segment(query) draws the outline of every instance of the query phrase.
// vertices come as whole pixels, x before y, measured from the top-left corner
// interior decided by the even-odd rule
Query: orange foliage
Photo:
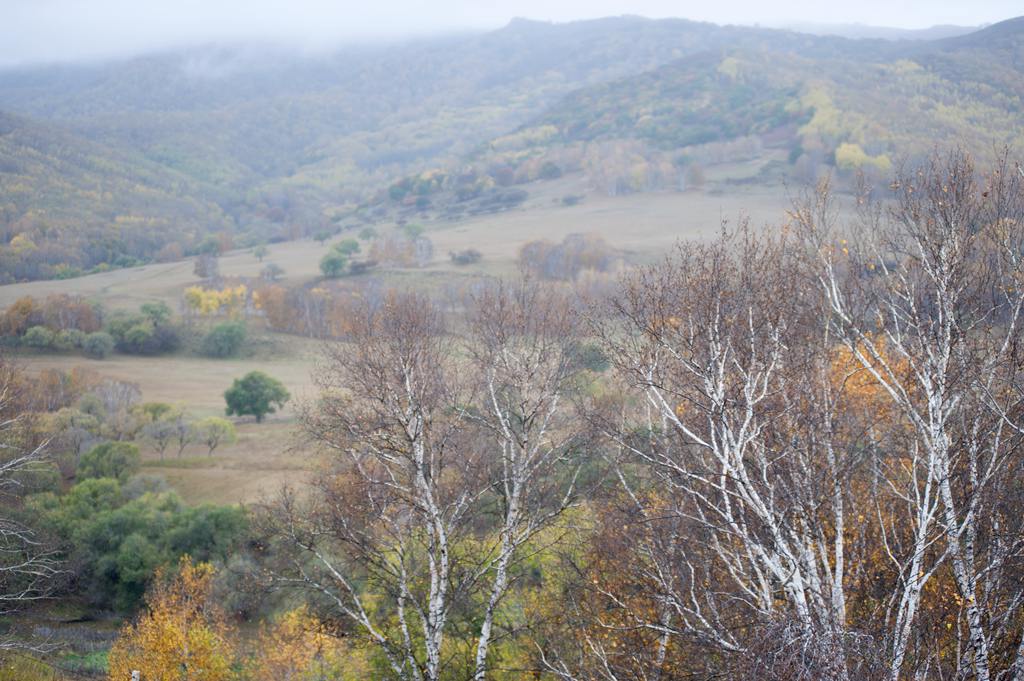
[[[341,640],[331,634],[322,623],[303,606],[285,614],[277,620],[271,628],[264,627],[260,633],[256,648],[251,675],[252,681],[296,681],[308,679],[338,678],[345,661],[345,647]]]
[[[234,649],[225,617],[211,597],[213,567],[206,563],[194,564],[186,555],[180,562],[178,575],[169,582],[162,580],[163,575],[158,573],[155,586],[147,598],[147,609],[134,624],[127,625],[111,649],[109,656],[109,680],[116,681],[130,679],[132,670],[138,670],[145,681],[181,681],[187,680],[225,681],[233,677]]]

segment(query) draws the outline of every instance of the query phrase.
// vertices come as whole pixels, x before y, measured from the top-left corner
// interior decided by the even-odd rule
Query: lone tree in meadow
[[[232,386],[224,394],[227,405],[226,414],[230,416],[235,415],[239,416],[250,415],[255,416],[257,423],[262,422],[263,417],[267,414],[275,413],[276,409],[282,407],[290,399],[290,395],[281,382],[260,371],[252,371],[240,379],[235,379]]]
[[[337,278],[343,275],[348,264],[348,260],[346,256],[336,251],[331,251],[320,260],[320,269],[323,275],[328,278]]]

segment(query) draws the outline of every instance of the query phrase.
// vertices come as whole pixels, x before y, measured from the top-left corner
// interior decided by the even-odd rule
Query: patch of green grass
[[[207,468],[214,467],[217,463],[215,457],[203,456],[202,457],[196,456],[178,458],[171,456],[162,461],[158,460],[148,460],[144,462],[144,466],[148,468],[184,468],[188,469]]]
[[[68,653],[59,656],[56,661],[56,666],[63,670],[77,675],[101,676],[106,674],[108,670],[108,650],[101,650],[81,654],[75,653]]]
[[[64,681],[65,677],[61,672],[44,662],[20,653],[8,653],[0,654],[0,681]]]

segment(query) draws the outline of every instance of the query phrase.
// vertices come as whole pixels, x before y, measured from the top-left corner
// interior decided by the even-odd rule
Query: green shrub
[[[190,508],[173,492],[145,493],[134,499],[123,493],[116,479],[84,479],[62,496],[50,493],[31,496],[27,502],[28,511],[35,514],[41,526],[65,542],[68,547],[67,563],[79,566],[75,585],[94,607],[130,610],[138,605],[157,568],[174,565],[182,555],[188,554],[198,561],[225,560],[244,538],[248,525],[245,511],[237,507],[205,505]]]
[[[82,347],[86,334],[78,329],[67,329],[59,332],[55,335],[54,342],[54,347],[63,351],[68,351]]]
[[[482,253],[475,249],[471,248],[456,252],[450,252],[449,255],[452,262],[457,265],[467,265],[479,262],[483,258]]]
[[[78,478],[82,480],[87,479],[112,478],[124,483],[140,469],[140,457],[138,447],[134,444],[122,442],[107,442],[94,447],[81,458],[78,468]]]
[[[163,301],[152,303],[147,303],[140,306],[140,312],[152,322],[154,326],[158,326],[166,324],[170,321],[172,314],[170,307]]]
[[[84,337],[82,344],[82,348],[86,355],[98,359],[104,359],[110,355],[114,349],[115,345],[115,341],[110,334],[103,332],[94,332]]]
[[[53,347],[55,335],[52,331],[43,326],[34,326],[27,329],[23,337],[23,341],[26,346],[38,349],[48,349]]]
[[[348,238],[339,242],[333,246],[333,250],[345,256],[350,256],[360,251],[360,245],[356,239]]]
[[[204,356],[221,358],[233,356],[238,353],[246,340],[246,328],[243,322],[232,321],[217,324],[203,337],[200,350]]]
[[[54,269],[54,278],[60,280],[65,280],[79,277],[85,274],[81,268],[64,264],[58,264]]]
[[[120,314],[112,318],[107,324],[106,331],[114,338],[117,349],[128,354],[154,355],[175,351],[180,346],[180,336],[177,328],[170,324],[159,308],[155,306],[143,313],[131,314]]]
[[[320,269],[324,276],[330,278],[337,278],[344,274],[348,262],[346,257],[336,251],[331,251],[322,258],[320,262]]]

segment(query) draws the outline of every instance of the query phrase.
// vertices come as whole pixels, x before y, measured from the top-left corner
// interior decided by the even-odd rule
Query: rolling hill
[[[103,63],[40,66],[0,72],[0,104],[6,133],[0,135],[0,260],[6,279],[42,278],[191,252],[207,233],[237,245],[292,238],[398,213],[444,219],[516,206],[523,193],[513,186],[577,171],[587,174],[590,190],[608,193],[679,187],[701,180],[702,168],[721,162],[765,158],[765,180],[787,176],[809,178],[832,165],[883,169],[897,157],[918,153],[938,140],[962,139],[974,149],[1019,141],[1022,127],[1021,20],[942,40],[864,40],[683,21],[621,17],[559,25],[517,19],[501,30],[307,54],[267,45],[211,46]],[[91,249],[79,247],[86,240],[106,245]]]
[[[826,172],[837,171],[839,180],[852,180],[858,172],[885,179],[896,163],[918,159],[939,144],[961,144],[984,160],[1003,148],[1024,149],[1024,20],[1016,18],[970,34],[932,41],[874,41],[782,42],[781,47],[752,40],[724,49],[704,50],[638,74],[574,90],[524,126],[488,141],[460,164],[403,178],[378,200],[382,210],[401,219],[432,213],[445,217],[478,213],[490,206],[505,207],[501,198],[512,196],[506,187],[580,171],[588,178],[590,190],[610,195],[660,189],[681,189],[704,182],[707,167],[756,162],[760,170],[730,179],[717,192],[737,182],[779,186],[784,182],[812,182]]]
[[[686,163],[695,159],[712,163],[725,157],[755,156],[768,146],[787,149],[794,164],[803,157],[815,166],[864,167],[887,171],[893,160],[926,154],[939,140],[958,141],[983,156],[1002,146],[1024,148],[1024,19],[1015,19],[964,36],[921,43],[903,43],[874,54],[828,54],[739,47],[725,52],[709,52],[675,61],[646,73],[574,91],[528,125],[492,144],[490,149],[551,154],[553,149],[638,142],[645,147],[631,154],[627,161],[635,167],[637,154],[655,164],[666,152],[670,161]]]
[[[119,266],[135,263],[141,257],[152,258],[162,253],[167,257],[180,257],[189,244],[208,231],[227,227],[228,220],[212,195],[191,178],[124,150],[88,140],[66,131],[0,112],[0,240],[7,246],[0,249],[0,283],[24,278],[66,276],[101,263]]]

